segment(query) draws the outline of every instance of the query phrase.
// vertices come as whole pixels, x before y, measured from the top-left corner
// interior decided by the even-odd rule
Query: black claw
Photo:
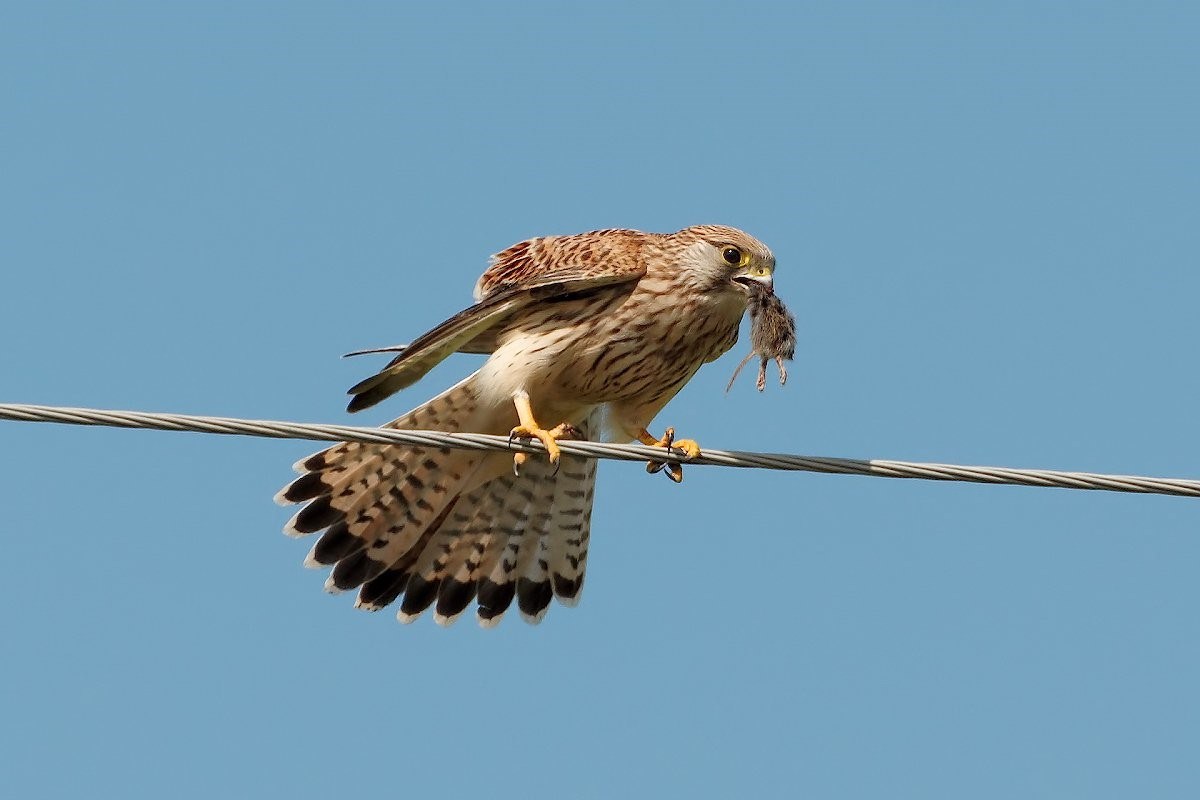
[[[676,462],[659,462],[653,461],[647,463],[646,470],[648,474],[654,474],[665,470],[665,473],[669,479],[676,483],[681,483],[683,478],[683,470],[682,465]]]

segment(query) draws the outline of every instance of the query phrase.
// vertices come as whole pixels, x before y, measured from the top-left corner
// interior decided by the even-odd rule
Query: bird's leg
[[[674,429],[669,427],[664,433],[663,437],[657,439],[644,428],[638,433],[637,437],[640,442],[649,446],[679,449],[684,451],[684,458],[691,459],[700,455],[700,448],[694,440],[688,439],[675,439]]]
[[[637,438],[643,444],[654,447],[662,447],[669,451],[674,448],[683,450],[685,460],[697,457],[700,453],[700,448],[694,440],[688,439],[676,440],[674,429],[669,427],[665,431],[663,437],[657,439],[644,428],[639,431]],[[665,468],[669,478],[679,484],[683,478],[682,464],[652,461],[647,463],[647,471],[652,474]]]
[[[549,461],[553,464],[557,464],[561,456],[561,451],[555,440],[577,438],[581,433],[569,423],[564,422],[549,430],[542,428],[535,419],[527,392],[521,391],[514,395],[514,401],[520,424],[510,431],[510,441],[515,438],[537,438],[547,450]],[[525,462],[527,453],[516,453],[514,457],[514,473]]]

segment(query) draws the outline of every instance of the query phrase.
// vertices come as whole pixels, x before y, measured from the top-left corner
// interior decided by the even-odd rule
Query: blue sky
[[[798,316],[800,344],[787,388],[722,390],[745,345],[702,371],[658,419],[712,447],[1197,477],[1200,143],[1200,7],[1184,3],[968,3],[608,4],[10,4],[0,11],[0,206],[5,284],[0,297],[0,401],[345,422],[344,393],[374,362],[338,359],[344,351],[407,340],[463,306],[489,254],[528,236],[618,226],[665,231],[704,221],[741,226],[770,244],[778,257],[777,289]],[[625,464],[602,465],[587,588],[578,609],[555,608],[536,629],[509,618],[495,631],[358,613],[300,564],[308,547],[278,533],[290,513],[270,503],[308,443],[0,423],[0,485],[5,503],[0,789],[7,797],[426,795],[948,797],[1195,797],[1199,791],[1200,503],[1180,498],[695,468],[680,487]],[[462,355],[356,423],[382,423],[475,367]]]

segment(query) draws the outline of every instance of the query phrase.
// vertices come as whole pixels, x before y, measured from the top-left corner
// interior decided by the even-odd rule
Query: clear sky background
[[[741,226],[771,244],[778,258],[777,289],[798,316],[800,344],[788,387],[722,389],[746,345],[704,369],[659,418],[709,447],[1199,477],[1200,119],[1200,5],[1141,3],[454,4],[310,3],[7,3],[0,12],[0,401],[377,424],[475,368],[476,358],[458,355],[405,394],[353,420],[344,414],[345,390],[379,362],[338,359],[344,351],[407,340],[463,306],[489,254],[528,236],[619,226],[664,232],[704,221]],[[539,628],[509,616],[496,631],[358,613],[300,564],[309,545],[279,534],[290,512],[270,502],[310,443],[1,422],[0,794],[10,797],[489,797],[752,796],[984,798],[1200,797],[1200,500],[693,467],[680,487],[626,463],[601,466],[587,588],[578,609],[555,606]]]

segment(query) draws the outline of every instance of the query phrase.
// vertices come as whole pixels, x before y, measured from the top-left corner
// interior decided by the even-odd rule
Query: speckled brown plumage
[[[395,428],[507,434],[511,430],[532,430],[545,442],[551,426],[570,426],[595,439],[603,418],[616,441],[647,440],[649,422],[703,364],[720,356],[736,342],[739,322],[756,287],[770,288],[775,259],[764,245],[738,229],[698,225],[669,235],[617,230],[530,239],[501,251],[476,285],[476,303],[412,342],[379,373],[352,388],[351,410],[366,408],[411,384],[457,350],[491,353],[480,371],[388,425]],[[297,464],[303,474],[276,496],[282,503],[308,503],[290,521],[286,531],[297,536],[323,531],[305,564],[334,567],[325,585],[331,591],[358,589],[358,607],[374,610],[399,600],[399,619],[410,621],[432,606],[438,623],[451,623],[474,599],[481,624],[494,625],[514,601],[525,620],[540,621],[554,596],[568,606],[577,601],[584,581],[596,461],[565,456],[555,465],[544,458],[528,458],[514,476],[511,456],[492,452],[342,443]]]

